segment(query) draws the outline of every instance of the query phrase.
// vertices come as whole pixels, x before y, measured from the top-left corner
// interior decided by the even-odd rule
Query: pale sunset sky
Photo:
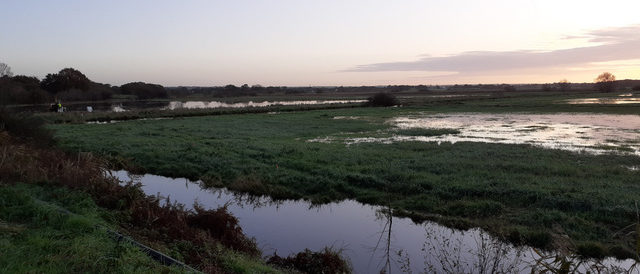
[[[169,86],[207,86],[231,84],[305,86],[417,84],[535,83],[554,82],[564,79],[574,82],[591,82],[602,71],[612,72],[620,79],[640,79],[640,0],[577,1],[571,0],[457,0],[387,1],[364,0],[208,1],[113,0],[51,1],[1,0],[0,62],[10,65],[14,73],[41,77],[66,67],[77,68],[94,81],[116,85],[138,80]]]

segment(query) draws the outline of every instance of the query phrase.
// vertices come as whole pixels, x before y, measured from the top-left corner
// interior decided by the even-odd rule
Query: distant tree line
[[[50,103],[56,101],[70,102],[71,101],[98,101],[111,99],[115,95],[122,95],[129,96],[139,99],[168,98],[168,91],[161,85],[136,82],[125,84],[120,87],[94,82],[81,72],[73,68],[65,68],[56,73],[47,74],[42,80],[32,76],[18,75],[14,76],[9,66],[0,62],[0,104],[35,104]]]
[[[553,84],[523,84],[519,85],[499,84],[472,84],[440,86],[436,85],[405,85],[334,87],[295,87],[250,85],[246,84],[239,86],[232,85],[208,87],[165,87],[155,84],[139,82],[131,82],[118,87],[94,82],[81,72],[73,68],[65,68],[56,73],[47,74],[42,80],[32,76],[15,75],[8,65],[0,62],[0,104],[36,104],[49,103],[59,100],[64,102],[75,101],[92,101],[107,100],[117,96],[123,98],[143,100],[161,98],[181,98],[193,96],[214,97],[225,97],[254,96],[275,94],[294,95],[303,95],[328,93],[361,94],[376,94],[380,93],[391,94],[415,94],[428,92],[447,91],[473,92],[488,93],[500,97],[516,91],[561,91],[565,92],[573,90],[598,90],[602,92],[611,92],[617,89],[640,91],[640,80],[616,80],[614,75],[610,73],[603,73],[596,78],[594,83],[571,83],[565,79]]]
[[[140,82],[131,82],[133,83],[128,83],[121,86],[120,87],[121,94],[129,95],[133,95],[137,97],[137,99],[145,99],[164,98],[168,98],[168,93],[166,89],[162,86],[157,84],[151,84]]]

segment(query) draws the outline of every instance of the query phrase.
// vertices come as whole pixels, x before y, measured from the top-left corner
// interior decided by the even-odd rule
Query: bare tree
[[[12,77],[13,75],[13,74],[11,70],[11,67],[4,63],[0,62],[0,77],[5,77],[3,76]]]
[[[615,81],[616,79],[614,75],[608,72],[605,72],[601,74],[595,79],[596,85],[596,87],[602,92],[611,92],[615,90]]]

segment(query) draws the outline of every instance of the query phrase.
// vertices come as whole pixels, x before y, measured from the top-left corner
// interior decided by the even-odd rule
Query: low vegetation
[[[385,107],[392,106],[399,104],[397,98],[393,95],[388,93],[382,92],[381,93],[377,93],[374,95],[368,98],[367,106],[381,107]]]
[[[25,114],[15,114],[3,111],[0,116],[0,229],[0,254],[4,254],[0,260],[0,272],[52,272],[192,272],[178,266],[168,267],[154,261],[138,248],[115,239],[106,230],[120,231],[147,245],[206,273],[275,273],[303,271],[315,267],[318,263],[319,258],[287,266],[284,271],[265,264],[255,242],[244,235],[237,219],[228,212],[226,207],[210,210],[202,208],[196,204],[193,211],[184,209],[183,205],[161,201],[155,197],[146,196],[136,184],[118,181],[108,174],[108,164],[88,153],[66,153],[49,146],[54,143],[48,130],[44,129],[41,120]],[[350,271],[345,262],[337,253],[333,253],[331,262],[337,265],[323,267],[324,273],[346,273]]]
[[[323,251],[318,252],[314,252],[307,249],[294,255],[284,258],[275,254],[268,259],[267,263],[271,265],[278,266],[279,268],[295,270],[305,273],[350,273],[350,265],[343,259],[339,253],[326,247]]]
[[[97,225],[123,231],[150,246],[184,262],[206,272],[226,272],[228,252],[239,252],[243,261],[254,261],[253,265],[262,265],[258,250],[254,242],[243,234],[236,218],[227,213],[225,208],[206,210],[197,208],[195,212],[183,210],[181,205],[170,204],[162,205],[158,199],[146,196],[137,185],[122,185],[112,177],[105,175],[107,164],[87,153],[70,154],[45,146],[34,146],[32,139],[17,139],[10,134],[25,132],[19,126],[4,127],[0,134],[0,226],[3,231],[1,249],[5,255],[0,262],[0,268],[12,272],[38,272],[48,268],[62,272],[128,271],[158,271],[165,267],[153,262],[142,253],[131,247],[112,241]],[[1,118],[6,125],[6,115]],[[64,214],[68,209],[73,215]],[[45,135],[37,139],[47,139]]]
[[[308,140],[339,134],[372,134],[391,130],[385,120],[395,116],[423,111],[454,110],[464,109],[464,105],[435,105],[435,107],[383,108],[360,108],[336,110],[321,110],[271,115],[263,114],[241,114],[184,118],[153,121],[133,121],[104,125],[57,125],[53,127],[60,143],[67,151],[78,152],[91,151],[119,165],[166,176],[202,179],[210,186],[227,187],[256,194],[268,194],[275,198],[303,198],[319,203],[350,198],[366,203],[385,204],[390,198],[395,212],[418,220],[431,219],[458,228],[479,226],[513,243],[523,243],[539,247],[568,249],[591,255],[590,243],[597,243],[601,254],[627,258],[635,256],[636,236],[634,226],[636,219],[635,201],[640,193],[636,174],[624,166],[638,166],[638,157],[619,155],[593,155],[538,148],[526,145],[512,145],[463,142],[454,144],[442,143],[407,142],[387,144],[370,143],[354,144],[312,142]],[[467,108],[487,111],[509,109],[542,109],[535,105],[547,106],[549,111],[562,107],[570,109],[596,109],[598,107],[548,106],[541,101],[505,98],[489,101],[474,101]],[[408,135],[448,134],[444,132],[407,131]],[[626,112],[634,108],[616,106],[615,111]],[[334,116],[359,117],[364,119],[333,119]]]
[[[22,184],[9,185],[3,184],[0,188],[0,255],[0,273],[69,273],[92,272],[150,272],[161,273],[184,272],[179,268],[162,266],[132,245],[112,239],[101,226],[110,226],[105,220],[113,217],[110,213],[97,207],[89,195],[76,191],[71,191],[65,188],[46,185]],[[70,210],[74,215],[62,213],[62,208]]]

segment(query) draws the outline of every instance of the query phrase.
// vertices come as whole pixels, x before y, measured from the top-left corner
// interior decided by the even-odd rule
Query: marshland
[[[190,206],[195,202],[205,203],[202,193],[229,193],[206,203],[212,210],[231,201],[227,208],[237,217],[246,234],[255,239],[264,254],[290,255],[311,248],[317,250],[330,246],[351,262],[354,271],[364,273],[384,266],[378,241],[387,221],[376,216],[390,210],[395,220],[394,251],[390,253],[394,273],[404,267],[414,272],[424,270],[427,265],[441,269],[447,267],[422,250],[422,244],[430,237],[462,241],[467,258],[478,248],[472,235],[483,235],[523,253],[514,269],[524,271],[536,266],[535,260],[542,257],[533,251],[600,259],[612,266],[631,266],[635,253],[636,206],[640,135],[640,120],[634,104],[574,104],[570,100],[610,94],[575,91],[569,93],[519,92],[504,95],[440,97],[428,92],[396,95],[397,105],[390,107],[373,107],[361,104],[326,105],[327,109],[284,106],[251,107],[213,115],[166,109],[158,111],[164,119],[139,119],[119,120],[120,112],[94,112],[90,119],[105,118],[112,123],[87,123],[83,120],[49,125],[60,147],[70,153],[90,152],[109,162],[114,169],[126,169],[135,174],[151,174],[199,182],[185,194],[181,180],[162,186],[140,179],[146,193]],[[369,94],[353,95],[352,100],[366,100]],[[408,266],[395,262],[410,257]],[[46,119],[57,119],[51,114],[40,114]],[[259,201],[266,199],[268,206],[264,210]],[[235,197],[245,197],[234,207]],[[119,175],[125,182],[131,178]],[[364,217],[361,221],[346,221]],[[63,115],[80,116],[71,112]]]
[[[0,40],[0,273],[572,273],[640,273],[640,42],[639,1],[591,1],[243,1],[112,1],[7,1],[0,10],[5,25]]]

